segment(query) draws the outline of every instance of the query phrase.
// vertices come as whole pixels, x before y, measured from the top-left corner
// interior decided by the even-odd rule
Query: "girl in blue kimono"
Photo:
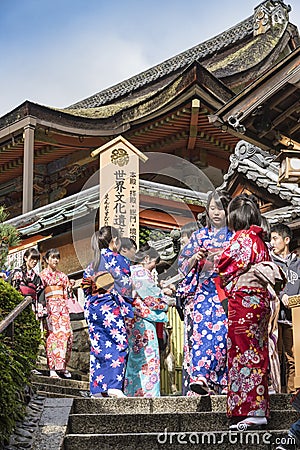
[[[130,268],[127,260],[118,253],[121,241],[118,230],[110,226],[104,226],[92,237],[92,247],[94,251],[94,259],[84,272],[82,286],[86,296],[84,308],[91,343],[90,356],[90,391],[92,396],[109,396],[124,397],[123,386],[128,349],[128,338],[124,320],[126,316],[132,317]]]
[[[156,322],[167,322],[167,310],[170,299],[165,293],[171,294],[171,290],[167,288],[162,290],[155,283],[151,273],[160,259],[158,252],[153,248],[146,245],[136,253],[135,258],[138,264],[131,266],[131,271],[133,294],[134,318],[126,321],[127,325],[129,340],[129,352],[125,378],[125,395],[132,397],[160,397],[160,358],[156,327]]]
[[[218,293],[221,293],[219,278],[215,270],[216,263],[224,248],[227,244],[232,234],[226,226],[226,211],[230,199],[227,193],[220,191],[215,191],[209,194],[206,211],[207,215],[207,226],[194,232],[191,237],[188,244],[184,247],[179,258],[179,269],[186,276],[177,291],[177,296],[185,297],[184,312],[184,343],[182,379],[182,395],[192,396],[194,392],[201,395],[207,394],[208,390],[218,393],[225,393],[227,386],[226,354],[227,350],[227,318]]]

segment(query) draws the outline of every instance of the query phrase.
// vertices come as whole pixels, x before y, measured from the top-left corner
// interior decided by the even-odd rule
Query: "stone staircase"
[[[266,429],[249,432],[229,432],[225,409],[226,396],[183,397],[179,396],[160,397],[155,399],[137,398],[114,399],[110,398],[97,399],[86,397],[88,390],[88,383],[80,380],[61,380],[42,376],[33,376],[33,384],[38,394],[47,396],[45,409],[47,420],[41,421],[50,430],[49,445],[44,444],[48,434],[42,429],[40,433],[40,440],[44,446],[35,446],[39,450],[43,448],[50,450],[132,450],[136,449],[153,450],[205,449],[234,450],[246,449],[273,450],[287,431],[291,423],[300,417],[289,404],[290,396],[285,394],[271,396],[271,418]],[[53,432],[59,425],[60,439],[54,439]],[[54,417],[54,422],[51,427],[51,409]],[[66,415],[58,419],[59,411]]]

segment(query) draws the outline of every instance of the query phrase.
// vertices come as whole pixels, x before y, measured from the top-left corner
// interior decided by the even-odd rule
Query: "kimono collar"
[[[255,225],[251,225],[249,229],[239,230],[237,230],[234,234],[237,236],[242,233],[249,231],[254,234],[258,235],[262,240],[263,238],[263,229],[259,226]]]
[[[263,234],[263,230],[262,227],[255,225],[251,225],[250,227],[250,231],[258,235],[262,238]]]

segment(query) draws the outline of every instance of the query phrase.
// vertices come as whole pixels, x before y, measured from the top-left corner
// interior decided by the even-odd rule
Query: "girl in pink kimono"
[[[130,397],[160,397],[160,359],[158,341],[156,330],[156,323],[161,322],[167,322],[167,314],[168,304],[172,300],[164,294],[173,292],[168,288],[160,289],[155,283],[151,273],[160,259],[158,252],[153,248],[146,245],[136,253],[135,258],[138,264],[131,266],[131,273],[134,303],[134,319],[127,319],[127,325],[129,344],[129,352],[125,378],[125,394]]]
[[[46,352],[48,365],[50,370],[50,377],[58,378],[60,374],[67,378],[71,377],[70,373],[66,368],[71,355],[72,344],[73,336],[67,302],[68,298],[69,280],[67,275],[57,269],[60,258],[60,252],[56,249],[50,249],[45,254],[44,259],[48,266],[39,274],[45,287],[46,306],[48,315],[46,324],[47,324]]]

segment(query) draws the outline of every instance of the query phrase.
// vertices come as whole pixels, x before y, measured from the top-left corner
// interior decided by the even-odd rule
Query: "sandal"
[[[229,426],[229,430],[234,431],[240,431],[240,432],[252,430],[257,430],[261,428],[266,425],[267,425],[267,418],[265,417],[249,417],[243,420],[242,420],[235,424]]]
[[[60,377],[67,378],[68,378],[68,379],[72,377],[72,374],[67,370],[63,371],[60,371],[58,372]]]
[[[207,382],[205,378],[201,377],[196,381],[190,383],[189,386],[191,390],[199,395],[208,395],[209,388]]]
[[[122,398],[126,398],[126,396],[123,392],[123,391],[119,389],[115,389],[111,388],[112,389],[108,389],[107,393],[109,397]]]
[[[62,375],[66,378],[71,378],[72,377],[71,373],[67,370],[66,369],[63,373],[62,371]]]
[[[60,378],[56,371],[54,370],[50,370],[50,378],[55,378],[59,379]]]

